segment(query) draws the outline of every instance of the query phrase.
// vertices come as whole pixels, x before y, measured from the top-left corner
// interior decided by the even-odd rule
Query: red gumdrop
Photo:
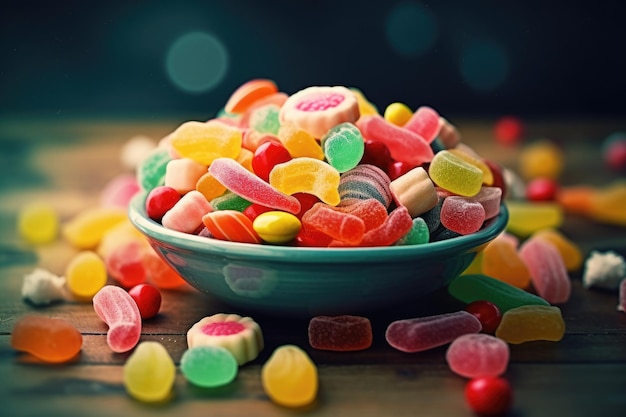
[[[181,199],[181,195],[173,188],[168,186],[158,186],[150,191],[146,199],[145,207],[148,217],[155,221],[161,221],[162,217]]]
[[[526,189],[526,198],[531,201],[551,201],[555,200],[558,192],[558,183],[554,180],[549,178],[545,178],[536,178],[532,180],[527,184]]]
[[[398,178],[411,170],[417,166],[403,161],[392,161],[386,168],[385,170],[389,177],[391,181],[392,181]]]
[[[364,153],[362,158],[359,164],[367,164],[374,165],[383,170],[386,171],[390,163],[393,162],[391,156],[390,152],[387,146],[383,142],[369,140],[365,140],[364,145]]]
[[[507,412],[511,408],[513,401],[513,393],[509,383],[505,378],[490,376],[471,379],[465,386],[465,398],[468,405],[474,412],[481,415],[490,416],[501,415]]]
[[[474,315],[482,324],[482,333],[494,334],[501,321],[502,317],[500,310],[494,303],[484,300],[477,300],[467,305],[465,309],[468,312]]]
[[[264,181],[269,182],[269,176],[270,172],[274,167],[275,165],[286,162],[292,159],[292,158],[288,150],[280,143],[271,141],[263,143],[255,150],[251,163],[254,173]]]
[[[494,135],[496,140],[501,144],[507,146],[511,146],[520,142],[524,133],[524,127],[520,119],[512,116],[504,116],[497,121],[494,126]]]
[[[493,182],[491,186],[500,188],[502,190],[502,194],[501,199],[503,200],[506,198],[507,188],[506,182],[504,178],[504,175],[502,166],[495,162],[491,160],[487,159],[483,159],[483,162],[488,166],[492,173],[493,177]]]
[[[131,288],[128,292],[130,296],[134,299],[137,304],[142,319],[148,319],[157,315],[160,309],[162,299],[160,291],[154,286],[147,284],[140,284]]]

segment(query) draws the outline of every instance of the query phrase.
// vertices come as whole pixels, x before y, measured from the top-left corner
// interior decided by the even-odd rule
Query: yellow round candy
[[[278,244],[282,243],[286,243],[292,240],[299,232],[301,228],[301,222],[297,217],[290,213],[279,211],[271,211],[260,214],[253,222],[253,228],[257,233],[265,242]]]
[[[519,163],[519,170],[522,176],[528,180],[541,177],[545,177],[557,180],[563,169],[564,163],[564,158],[561,149],[552,142],[547,140],[542,140],[523,148],[520,154]]]
[[[59,217],[55,209],[47,203],[32,203],[23,207],[18,214],[18,233],[28,243],[37,245],[49,243],[55,240],[58,235],[59,227]]]
[[[404,126],[409,120],[412,116],[413,112],[408,106],[403,103],[395,102],[388,105],[384,113],[384,119],[393,124],[397,126]]]
[[[91,298],[107,283],[107,272],[105,263],[99,255],[92,251],[81,251],[71,260],[66,269],[66,280],[67,286],[72,293],[77,296],[83,298]]]

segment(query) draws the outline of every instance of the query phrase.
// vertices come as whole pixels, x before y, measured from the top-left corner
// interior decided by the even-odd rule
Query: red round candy
[[[148,217],[155,221],[160,221],[167,211],[168,211],[181,199],[181,195],[173,188],[168,186],[157,186],[148,193],[145,206]]]
[[[154,317],[159,312],[161,304],[161,294],[157,288],[149,284],[140,284],[135,286],[128,291],[129,295],[134,299],[139,309],[142,319],[148,319]]]
[[[275,210],[271,208],[260,204],[254,203],[244,209],[243,214],[247,216],[250,220],[254,221],[259,215],[266,212],[272,211]]]
[[[555,200],[558,190],[558,186],[557,182],[549,178],[535,178],[528,183],[526,187],[526,198],[531,201],[551,201]]]
[[[390,152],[387,146],[383,142],[369,140],[365,140],[364,145],[364,153],[361,159],[360,164],[368,164],[376,166],[386,172],[388,165],[393,162]]]
[[[606,163],[610,169],[616,172],[626,172],[626,137],[622,138],[611,141],[606,147],[604,151],[604,159]]]
[[[484,300],[479,300],[470,303],[466,306],[465,310],[475,316],[482,324],[482,333],[494,334],[501,321],[502,317],[500,310],[494,303]]]
[[[471,379],[465,386],[465,398],[467,403],[472,410],[479,415],[490,416],[501,415],[505,413],[511,408],[513,401],[513,393],[509,383],[505,378],[490,376]]]
[[[520,119],[512,116],[506,116],[499,119],[494,126],[494,135],[496,140],[503,145],[510,146],[517,144],[521,141],[524,131],[523,125]]]
[[[287,149],[280,143],[270,141],[272,142],[266,142],[260,145],[255,151],[251,163],[254,173],[260,178],[267,182],[269,182],[270,171],[274,168],[275,165],[286,162],[292,159],[292,158]]]

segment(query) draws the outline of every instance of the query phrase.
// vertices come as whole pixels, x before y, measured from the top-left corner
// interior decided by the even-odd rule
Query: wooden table
[[[13,118],[0,120],[0,182],[1,190],[0,212],[0,416],[141,416],[145,415],[222,416],[318,415],[323,416],[464,416],[472,414],[464,403],[463,390],[466,380],[452,373],[445,362],[445,347],[411,355],[393,349],[384,341],[384,329],[394,319],[434,314],[460,307],[444,290],[413,303],[370,316],[374,331],[374,344],[369,350],[353,353],[339,353],[313,350],[307,343],[307,320],[254,315],[264,331],[266,347],[258,359],[242,367],[234,383],[218,389],[198,389],[187,383],[179,370],[171,402],[149,406],[127,396],[122,383],[122,366],[128,355],[111,353],[105,342],[106,326],[98,319],[89,303],[68,302],[38,309],[20,299],[22,277],[39,265],[61,275],[74,251],[61,241],[34,250],[22,244],[15,231],[16,212],[23,203],[42,199],[55,205],[63,220],[98,202],[98,191],[111,179],[125,170],[120,160],[120,148],[134,135],[145,135],[157,140],[178,126],[185,119],[147,120],[50,120]],[[511,346],[511,363],[505,375],[514,386],[515,404],[511,416],[623,416],[626,405],[626,314],[616,311],[617,293],[582,289],[580,272],[571,274],[574,289],[570,300],[561,306],[568,330],[562,342],[534,342]],[[528,138],[551,138],[565,145],[566,165],[562,180],[564,184],[582,183],[600,185],[617,178],[601,162],[599,141],[613,131],[626,128],[625,120],[590,121],[538,121],[528,124]],[[273,404],[264,393],[260,381],[260,369],[275,347],[289,343],[304,347],[319,368],[320,389],[316,404],[304,410],[291,410]],[[10,334],[15,321],[27,313],[66,318],[74,323],[85,337],[81,357],[67,365],[48,366],[10,348]],[[208,296],[189,289],[181,291],[164,291],[160,316],[145,322],[142,339],[162,342],[177,364],[186,346],[186,330],[202,317],[219,312],[238,312]],[[568,216],[561,230],[581,246],[586,255],[593,249],[615,251],[626,256],[626,236],[624,228],[593,223],[586,219]],[[514,169],[517,150],[493,145],[489,121],[456,121],[465,141],[480,153]]]

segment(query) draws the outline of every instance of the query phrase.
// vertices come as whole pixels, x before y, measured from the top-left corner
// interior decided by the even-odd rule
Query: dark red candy
[[[167,186],[157,186],[150,191],[147,197],[145,206],[148,217],[156,221],[160,221],[166,212],[170,210],[181,198],[181,196],[174,188]]]
[[[148,284],[140,284],[135,286],[128,291],[129,295],[134,299],[139,309],[140,313],[142,319],[148,319],[156,316],[160,309],[161,303],[161,292],[155,287]]]
[[[524,127],[521,120],[512,116],[504,116],[497,121],[494,126],[494,135],[496,140],[501,144],[507,146],[515,145],[521,141],[524,133]]]
[[[482,324],[482,333],[494,334],[501,321],[502,317],[500,310],[494,303],[484,300],[478,300],[473,302],[472,302],[466,306],[465,310],[474,315]]]
[[[302,217],[312,206],[321,201],[318,197],[314,195],[309,193],[300,192],[298,193],[294,193],[292,196],[296,198],[300,202],[301,208],[300,212],[296,216],[301,219]]]
[[[304,224],[300,231],[296,236],[294,240],[296,246],[301,247],[328,247],[330,243],[333,239],[328,235],[324,233],[313,228],[307,228]]]
[[[264,181],[269,182],[269,176],[270,172],[274,167],[275,165],[286,162],[292,159],[288,151],[281,143],[272,141],[261,144],[255,151],[251,163],[254,173]]]
[[[354,351],[368,349],[372,343],[372,330],[370,320],[365,317],[349,315],[340,315],[338,316],[319,316],[313,317],[310,321],[308,329],[309,343],[314,349],[337,351]]]
[[[495,416],[504,415],[511,408],[513,401],[513,393],[510,385],[508,381],[501,377],[488,376],[475,378],[471,380],[466,384],[465,391],[465,398],[468,405],[476,414],[486,416]]]
[[[365,140],[364,147],[364,153],[362,158],[359,164],[367,164],[374,165],[386,172],[387,168],[392,161],[391,155],[389,150],[385,144],[379,141]]]
[[[399,161],[393,161],[386,167],[386,171],[391,181],[396,179],[408,172],[416,166],[407,162]]]

